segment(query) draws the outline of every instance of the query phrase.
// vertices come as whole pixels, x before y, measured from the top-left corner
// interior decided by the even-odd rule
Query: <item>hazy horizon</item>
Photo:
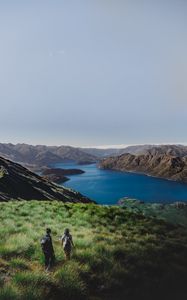
[[[145,143],[137,144],[139,143],[130,144],[126,144],[104,145],[81,145],[63,144],[34,144],[30,144],[23,142],[14,143],[10,142],[4,142],[0,141],[0,144],[12,144],[14,145],[25,144],[33,146],[51,146],[55,147],[66,146],[81,148],[88,148],[103,149],[122,149],[131,146],[139,146],[150,145],[154,146],[169,145],[176,145],[187,146],[187,143],[151,143],[147,144]]]
[[[1,101],[0,134],[0,142],[57,145],[65,145],[102,147],[114,145],[151,144],[161,144],[186,143],[187,109],[187,2],[182,0],[145,1],[115,0],[88,1],[82,0],[71,1],[47,0],[29,1],[17,0],[0,1],[0,36],[1,40],[0,55],[0,97]]]

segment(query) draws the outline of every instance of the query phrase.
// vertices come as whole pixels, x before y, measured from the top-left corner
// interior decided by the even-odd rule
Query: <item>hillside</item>
[[[0,203],[0,218],[1,222],[0,233],[0,300],[24,300],[28,299],[37,300],[58,300],[62,299],[73,300],[133,300],[163,300],[167,299],[174,300],[185,300],[187,291],[186,281],[187,275],[187,233],[185,228],[152,218],[146,217],[139,213],[135,213],[126,207],[102,206],[91,204],[65,204],[58,201],[51,202],[47,201],[40,202],[34,201],[15,201],[6,203]],[[40,240],[44,233],[46,227],[51,227],[56,258],[56,262],[50,273],[44,272],[44,260],[40,245]],[[68,262],[65,261],[63,250],[59,238],[68,226],[73,236],[75,247],[73,251],[72,259]]]
[[[187,156],[187,146],[181,145],[161,145],[159,146],[152,146],[151,148],[147,149],[145,149],[142,153],[138,152],[137,154],[142,154],[159,155],[164,155],[164,154],[172,156],[183,157]]]
[[[126,208],[131,211],[138,213],[140,213],[147,217],[156,217],[157,219],[161,219],[167,221],[171,223],[176,224],[183,226],[187,228],[187,202],[176,202],[168,204],[166,203],[154,203],[144,202],[139,200],[126,198],[124,198],[119,201],[119,205],[120,205]]]
[[[0,156],[22,164],[29,164],[31,168],[32,165],[39,166],[45,166],[51,164],[60,162],[73,161],[80,163],[86,162],[87,163],[96,162],[96,157],[90,154],[84,152],[77,148],[72,147],[68,146],[51,146],[39,145],[35,146],[26,144],[15,144],[17,145],[9,144],[4,144],[0,143]]]
[[[57,185],[29,171],[29,170],[18,164],[2,158],[0,158],[0,201],[7,201],[11,199],[17,199],[22,200],[20,199],[31,200],[29,199],[44,200],[48,199],[52,200],[57,199],[65,202],[69,201],[70,202],[92,202],[88,198],[83,196],[79,193],[63,187]]]
[[[145,152],[147,153],[140,155],[125,154],[115,157],[110,157],[105,159],[100,162],[100,167],[105,169],[109,169],[123,171],[141,172],[150,175],[163,178],[185,182],[187,182],[187,156],[183,156],[187,153],[183,150],[179,151],[180,150],[178,147],[175,149],[168,148],[164,149],[161,147],[156,147],[152,149]],[[176,156],[177,153],[180,156]]]

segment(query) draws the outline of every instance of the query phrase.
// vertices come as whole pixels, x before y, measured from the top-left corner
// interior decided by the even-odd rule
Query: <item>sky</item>
[[[187,0],[181,0],[49,0],[0,0],[0,142],[58,145],[66,145],[83,146],[158,143],[187,143],[187,17]]]

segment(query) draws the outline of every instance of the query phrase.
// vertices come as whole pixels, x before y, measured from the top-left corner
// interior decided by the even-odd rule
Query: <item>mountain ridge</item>
[[[116,157],[110,157],[105,159],[100,162],[100,167],[105,169],[109,169],[123,171],[127,171],[139,173],[142,173],[153,176],[187,183],[187,156],[186,149],[172,148],[165,147],[165,148],[154,147],[153,149],[149,150],[143,154],[137,155],[126,153]]]
[[[39,166],[46,166],[50,164],[69,161],[74,161],[81,164],[85,162],[90,163],[94,162],[98,159],[91,154],[85,153],[77,148],[69,146],[56,146],[36,145],[36,146],[25,144],[17,144],[15,145],[10,143],[6,144],[0,143],[0,156],[18,163],[25,164],[32,166],[32,165]]]
[[[158,145],[150,144],[144,144],[142,145],[133,145],[122,148],[108,148],[104,149],[96,148],[79,148],[83,151],[92,155],[94,155],[101,158],[105,157],[114,156],[118,156],[125,153],[136,154],[143,154],[147,152],[147,151],[151,151],[153,149],[163,149],[164,154],[167,150],[173,149],[172,151],[176,153],[177,151],[179,156],[184,155],[184,152],[186,156],[187,154],[187,146],[185,146],[181,144],[162,144]]]
[[[24,167],[19,164],[13,162],[0,157],[0,201],[7,201],[12,199],[25,200],[57,200],[65,202],[73,202],[90,203],[94,201],[92,201],[78,192],[72,190],[55,184],[30,171]]]

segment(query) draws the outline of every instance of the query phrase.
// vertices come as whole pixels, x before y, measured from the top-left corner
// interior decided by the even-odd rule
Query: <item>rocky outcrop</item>
[[[40,176],[33,173],[19,164],[10,161],[0,157],[0,201],[6,201],[14,199],[25,200],[32,200],[30,199],[39,200],[57,200],[65,202],[73,202],[88,203],[92,201],[78,192],[59,186]]]
[[[146,154],[140,155],[124,154],[117,157],[110,157],[105,159],[101,161],[100,166],[101,168],[108,169],[123,171],[139,172],[158,177],[174,180],[185,182],[187,183],[187,156],[175,156],[170,153],[164,153],[154,149],[153,151],[149,150]]]
[[[45,169],[42,174],[43,175],[55,174],[56,175],[65,175],[63,176],[70,175],[79,175],[85,173],[83,170],[77,169],[68,169],[52,168],[48,168],[50,169]]]
[[[44,175],[41,177],[49,181],[59,184],[61,184],[69,180],[69,178],[65,176],[61,175],[50,174]]]

